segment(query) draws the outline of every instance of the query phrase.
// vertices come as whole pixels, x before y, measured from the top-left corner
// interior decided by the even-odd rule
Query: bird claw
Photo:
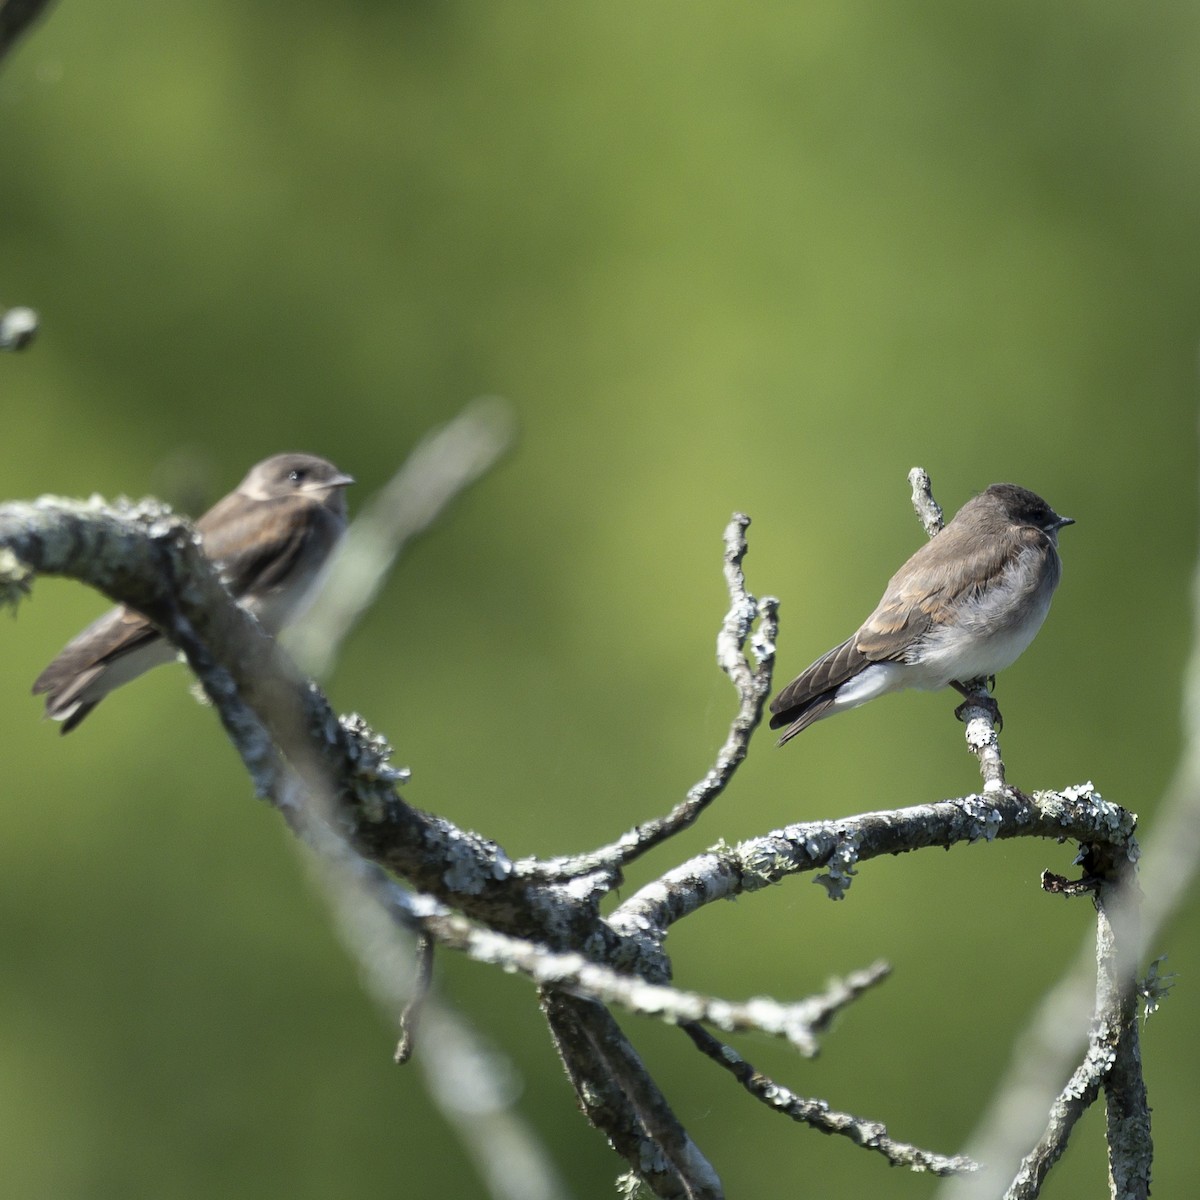
[[[983,709],[987,713],[997,732],[1003,731],[1003,719],[996,700],[989,695],[985,694],[964,692],[966,699],[954,709],[956,718],[965,723],[966,719],[966,710],[973,708]]]

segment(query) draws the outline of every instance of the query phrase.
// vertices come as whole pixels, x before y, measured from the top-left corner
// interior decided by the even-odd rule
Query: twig
[[[1044,870],[1040,879],[1042,890],[1050,894],[1057,894],[1065,897],[1094,896],[1099,886],[1099,881],[1091,878],[1082,878],[1078,880],[1071,880],[1062,875]]]
[[[500,966],[506,971],[523,974],[539,985],[675,1024],[700,1020],[727,1032],[752,1031],[786,1039],[799,1052],[810,1057],[817,1053],[818,1035],[827,1028],[835,1015],[885,978],[891,969],[883,961],[830,982],[822,994],[788,1004],[762,996],[739,1003],[653,982],[589,960],[579,952],[555,952],[542,945],[481,928],[426,899],[396,889],[388,898],[388,905],[398,921],[479,962]]]
[[[1137,856],[1133,815],[1103,799],[1090,783],[1058,792],[1040,792],[1029,798],[1012,791],[863,814],[838,820],[800,823],[732,847],[719,846],[669,871],[634,894],[614,911],[608,922],[617,933],[630,936],[638,931],[657,930],[664,935],[670,925],[707,904],[778,883],[791,875],[819,871],[815,878],[833,899],[843,898],[861,864],[872,858],[930,847],[1022,837],[1041,837],[1110,846],[1114,854]]]
[[[891,966],[881,959],[869,967],[829,981],[824,991],[792,1007],[799,1009],[803,1007],[805,1024],[815,1032],[823,1032],[827,1030],[835,1017],[865,992],[883,982],[891,974]]]
[[[880,1153],[892,1165],[943,1176],[975,1171],[978,1165],[965,1156],[946,1157],[890,1138],[885,1125],[831,1109],[824,1101],[804,1098],[759,1072],[734,1049],[717,1039],[701,1025],[689,1023],[684,1025],[684,1031],[704,1054],[733,1075],[749,1094],[772,1109],[825,1134],[846,1136],[856,1144]]]
[[[616,871],[694,823],[704,811],[725,790],[746,755],[753,732],[761,722],[763,706],[770,692],[778,627],[778,601],[772,597],[757,599],[747,591],[742,562],[748,549],[745,533],[751,518],[736,512],[724,532],[724,571],[731,603],[717,637],[717,662],[736,687],[740,705],[713,767],[688,791],[684,799],[664,816],[642,823],[611,844],[583,854],[546,860],[524,859],[515,864],[516,875],[534,878],[566,879],[598,871]],[[745,651],[748,640],[757,663],[752,666]]]
[[[435,942],[427,932],[421,932],[416,938],[417,969],[412,994],[400,1017],[401,1035],[394,1054],[394,1060],[399,1066],[408,1062],[414,1049],[416,1031],[419,1021],[421,1009],[428,997],[432,981]]]
[[[967,746],[979,763],[985,794],[1001,791],[1006,787],[1005,770],[998,739],[999,711],[994,701],[988,694],[985,680],[962,680],[965,702],[956,709],[956,714],[964,723]],[[910,469],[908,478],[912,491],[911,499],[915,512],[929,538],[935,537],[945,527],[943,510],[934,498],[929,474],[921,466]]]
[[[1134,865],[1122,859],[1113,860],[1105,851],[1091,848],[1086,856],[1089,871],[1101,880],[1097,900],[1097,1024],[1111,1029],[1112,1064],[1104,1079],[1109,1172],[1112,1195],[1123,1200],[1148,1200],[1153,1154],[1150,1110],[1140,1054],[1140,1037],[1136,1015],[1138,988],[1136,973],[1140,935],[1140,907]]]
[[[608,1136],[615,1150],[624,1157],[634,1171],[662,1200],[723,1200],[724,1192],[714,1170],[694,1144],[611,1015],[600,1005],[547,988],[542,994],[542,1005],[556,1046],[581,1105],[592,1124]]]
[[[301,625],[289,636],[289,646],[298,663],[317,679],[327,674],[345,637],[374,601],[385,579],[408,544],[428,529],[459,495],[494,466],[513,444],[516,423],[510,405],[499,397],[484,397],[469,404],[460,415],[422,439],[396,474],[356,518],[331,559],[318,592]]]
[[[1031,1200],[1038,1195],[1046,1173],[1063,1152],[1077,1119],[1103,1088],[1106,1094],[1112,1197],[1137,1199],[1148,1196],[1152,1149],[1149,1110],[1138,1048],[1136,959],[1138,943],[1138,892],[1135,877],[1136,843],[1129,853],[1114,854],[1112,847],[1088,846],[1081,857],[1097,905],[1098,921],[1094,947],[1087,947],[1094,980],[1092,1030],[1086,1055],[1074,1069],[1066,1086],[1051,1101],[1043,1098],[1053,1072],[1057,1072],[1065,1047],[1079,1047],[1087,1009],[1086,982],[1077,971],[1069,972],[1044,1003],[1016,1057],[1019,1067],[998,1091],[984,1127],[987,1137],[974,1138],[975,1154],[989,1165],[979,1178],[948,1185],[944,1196],[959,1200],[996,1196],[1006,1175],[1013,1175],[1005,1200]],[[1049,1118],[1031,1150],[1021,1158],[1020,1148],[1035,1134],[1029,1121],[1049,1107]]]
[[[932,538],[943,529],[944,521],[943,511],[933,497],[930,479],[926,471],[920,467],[913,467],[907,476],[912,489],[912,503],[928,537]]]
[[[618,942],[591,902],[548,884],[513,878],[511,862],[495,843],[406,804],[395,788],[405,773],[389,766],[390,747],[357,716],[338,718],[316,685],[306,684],[250,614],[234,603],[198,547],[191,526],[155,502],[122,508],[45,498],[33,504],[0,504],[0,547],[7,547],[24,568],[76,578],[147,615],[182,652],[207,693],[258,790],[292,822],[310,801],[305,782],[313,770],[298,775],[286,768],[289,758],[307,769],[316,765],[336,802],[335,820],[346,830],[359,853],[459,909],[517,936],[534,935],[552,947],[589,943],[599,957],[617,950]],[[0,562],[0,591],[11,592],[5,583]]]
[[[22,35],[49,5],[49,0],[4,0],[0,5],[0,60],[6,55]]]
[[[1049,1120],[1045,1130],[1035,1146],[1023,1160],[1015,1178],[1004,1194],[1004,1200],[1032,1200],[1040,1194],[1042,1184],[1049,1170],[1062,1155],[1074,1126],[1098,1096],[1105,1077],[1112,1066],[1113,1054],[1107,1027],[1094,1031],[1085,1057],[1051,1106]]]
[[[1135,982],[1129,974],[1127,946],[1135,940],[1136,905],[1130,903],[1133,886],[1131,864],[1119,860],[1092,876],[1097,894],[1098,930],[1096,942],[1096,1011],[1087,1053],[1051,1107],[1048,1124],[1031,1152],[1023,1159],[1004,1200],[1035,1200],[1051,1166],[1061,1157],[1076,1123],[1104,1088],[1106,1095],[1111,1194],[1121,1200],[1144,1200],[1149,1194],[1152,1147],[1149,1109],[1138,1047]]]
[[[0,600],[20,597],[32,569],[78,577],[147,614],[186,655],[258,786],[304,839],[319,847],[326,838],[353,848],[354,869],[388,895],[391,917],[484,960],[522,969],[542,985],[543,1005],[564,1062],[587,1113],[659,1196],[720,1198],[719,1182],[600,1000],[682,1023],[706,1021],[725,1029],[766,1029],[807,1047],[844,999],[827,997],[807,1008],[765,1000],[738,1005],[665,986],[669,970],[661,945],[672,923],[718,898],[759,890],[792,874],[811,872],[832,898],[842,898],[862,863],[875,856],[958,842],[1027,836],[1077,840],[1087,848],[1087,874],[1102,881],[1124,880],[1137,854],[1132,815],[1104,801],[1090,785],[1026,797],[1012,789],[830,822],[804,822],[733,847],[720,846],[671,870],[601,919],[598,899],[617,881],[620,863],[690,822],[723,789],[742,758],[767,692],[774,630],[773,601],[755,602],[744,587],[745,518],[735,517],[726,533],[726,570],[732,603],[719,640],[721,662],[739,690],[739,711],[716,766],[672,818],[651,824],[648,838],[620,842],[615,856],[581,876],[515,870],[500,847],[407,805],[395,790],[404,773],[387,765],[391,748],[356,716],[337,719],[318,689],[300,679],[249,615],[233,603],[197,547],[191,527],[156,504],[118,508],[48,499],[32,505],[0,505]],[[1122,931],[1107,962],[1116,1001],[1098,1009],[1118,1032],[1113,1069],[1105,1081],[1113,1132],[1112,1178],[1135,1194],[1148,1173],[1148,1126],[1126,962],[1131,935]],[[1121,888],[1099,897],[1115,929],[1121,926]],[[426,895],[413,897],[383,877],[379,867],[397,873]],[[759,661],[755,668],[745,655],[748,640]],[[871,1138],[883,1128],[859,1123]]]
[[[415,1057],[423,1072],[426,1087],[457,1134],[492,1200],[569,1200],[571,1192],[532,1126],[521,1117],[517,1104],[522,1084],[509,1058],[439,998],[433,996],[423,1015],[420,1053]]]
[[[985,681],[976,681],[975,686],[966,692],[967,698],[955,712],[964,723],[967,746],[978,761],[985,794],[991,794],[1003,791],[1007,786],[1004,766],[998,736],[999,713],[994,701],[987,693]]]

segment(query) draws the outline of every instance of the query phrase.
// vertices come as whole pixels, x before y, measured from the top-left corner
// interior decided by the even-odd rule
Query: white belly
[[[911,652],[912,681],[905,686],[933,690],[950,684],[997,674],[1010,665],[1026,650],[1046,620],[1058,573],[1046,571],[1033,592],[1012,586],[993,587],[980,598],[962,607],[955,622],[934,627]],[[1015,572],[1011,571],[1004,585],[1011,585]]]

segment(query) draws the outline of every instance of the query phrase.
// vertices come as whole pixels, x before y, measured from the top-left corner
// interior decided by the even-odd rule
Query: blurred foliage
[[[734,707],[711,651],[724,603],[719,536],[732,509],[751,513],[750,587],[783,597],[780,672],[786,678],[853,629],[922,534],[907,505],[906,470],[924,464],[947,511],[993,480],[1017,480],[1080,522],[1062,537],[1067,575],[1042,638],[999,682],[1011,779],[1026,789],[1091,779],[1148,823],[1174,760],[1195,531],[1195,371],[1200,300],[1199,9],[1101,3],[696,5],[409,3],[88,6],[63,0],[7,61],[0,77],[0,302],[35,306],[44,326],[32,349],[0,360],[4,495],[156,493],[199,511],[269,452],[294,448],[327,454],[358,476],[360,499],[384,482],[422,432],[483,391],[510,396],[524,425],[521,449],[407,557],[344,655],[330,692],[391,736],[415,777],[406,795],[523,853],[579,850],[667,808],[708,765]],[[390,1065],[393,1022],[371,1009],[278,819],[254,801],[212,714],[192,703],[178,667],[147,677],[60,742],[27,692],[39,668],[101,605],[79,588],[46,580],[3,632],[5,781],[0,827],[0,1189],[23,1197],[436,1197],[484,1194],[412,1070]],[[893,1134],[952,1153],[970,1130],[1028,1012],[1088,928],[1090,911],[1036,893],[1039,869],[1067,870],[1069,847],[1006,844],[869,864],[841,905],[800,880],[696,917],[671,937],[681,985],[792,997],[883,955],[896,975],[843,1018],[816,1064],[751,1038],[744,1053],[801,1092],[888,1122]],[[687,835],[635,871],[626,891],[686,853],[795,820],[958,795],[978,784],[947,696],[905,695],[818,727],[780,753],[763,737],[731,792]],[[934,1182],[777,1120],[736,1092],[676,1032],[628,1019],[627,1026],[734,1196],[777,1195],[779,1179],[833,1178],[847,1195],[931,1196]],[[608,1197],[618,1165],[576,1112],[524,984],[442,956],[443,987],[518,1064],[524,1109],[581,1197]],[[1182,1195],[1195,1173],[1197,995],[1187,984],[1200,923],[1190,909],[1156,948],[1181,984],[1145,1033],[1157,1148],[1156,1192]],[[1044,1194],[1088,1198],[1103,1189],[1102,1121],[1090,1117]]]

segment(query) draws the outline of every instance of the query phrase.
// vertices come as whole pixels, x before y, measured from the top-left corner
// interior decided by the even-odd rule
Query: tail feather
[[[103,615],[69,643],[35,680],[31,690],[36,695],[45,695],[45,716],[62,722],[60,732],[65,734],[76,728],[109,691],[162,661],[168,661],[173,653],[150,623],[139,614],[124,608],[116,608]]]
[[[871,661],[856,648],[855,639],[851,638],[831,650],[813,663],[782,690],[770,704],[772,729],[786,728],[778,743],[782,745],[812,724],[826,716],[833,705],[839,688],[860,673]]]
[[[778,743],[781,747],[809,726],[827,715],[835,700],[836,693],[832,692],[816,698],[804,707],[793,707],[771,718],[770,727],[776,729],[787,726]]]
[[[65,722],[61,732],[69,732],[84,718],[94,705],[80,699],[88,687],[103,675],[104,665],[94,665],[78,670],[72,669],[72,664],[61,665],[56,659],[39,677],[32,689],[34,695],[45,694],[45,715],[52,719]]]
[[[60,735],[64,735],[72,731],[96,706],[98,701],[87,702],[79,701],[63,718],[59,729]]]

